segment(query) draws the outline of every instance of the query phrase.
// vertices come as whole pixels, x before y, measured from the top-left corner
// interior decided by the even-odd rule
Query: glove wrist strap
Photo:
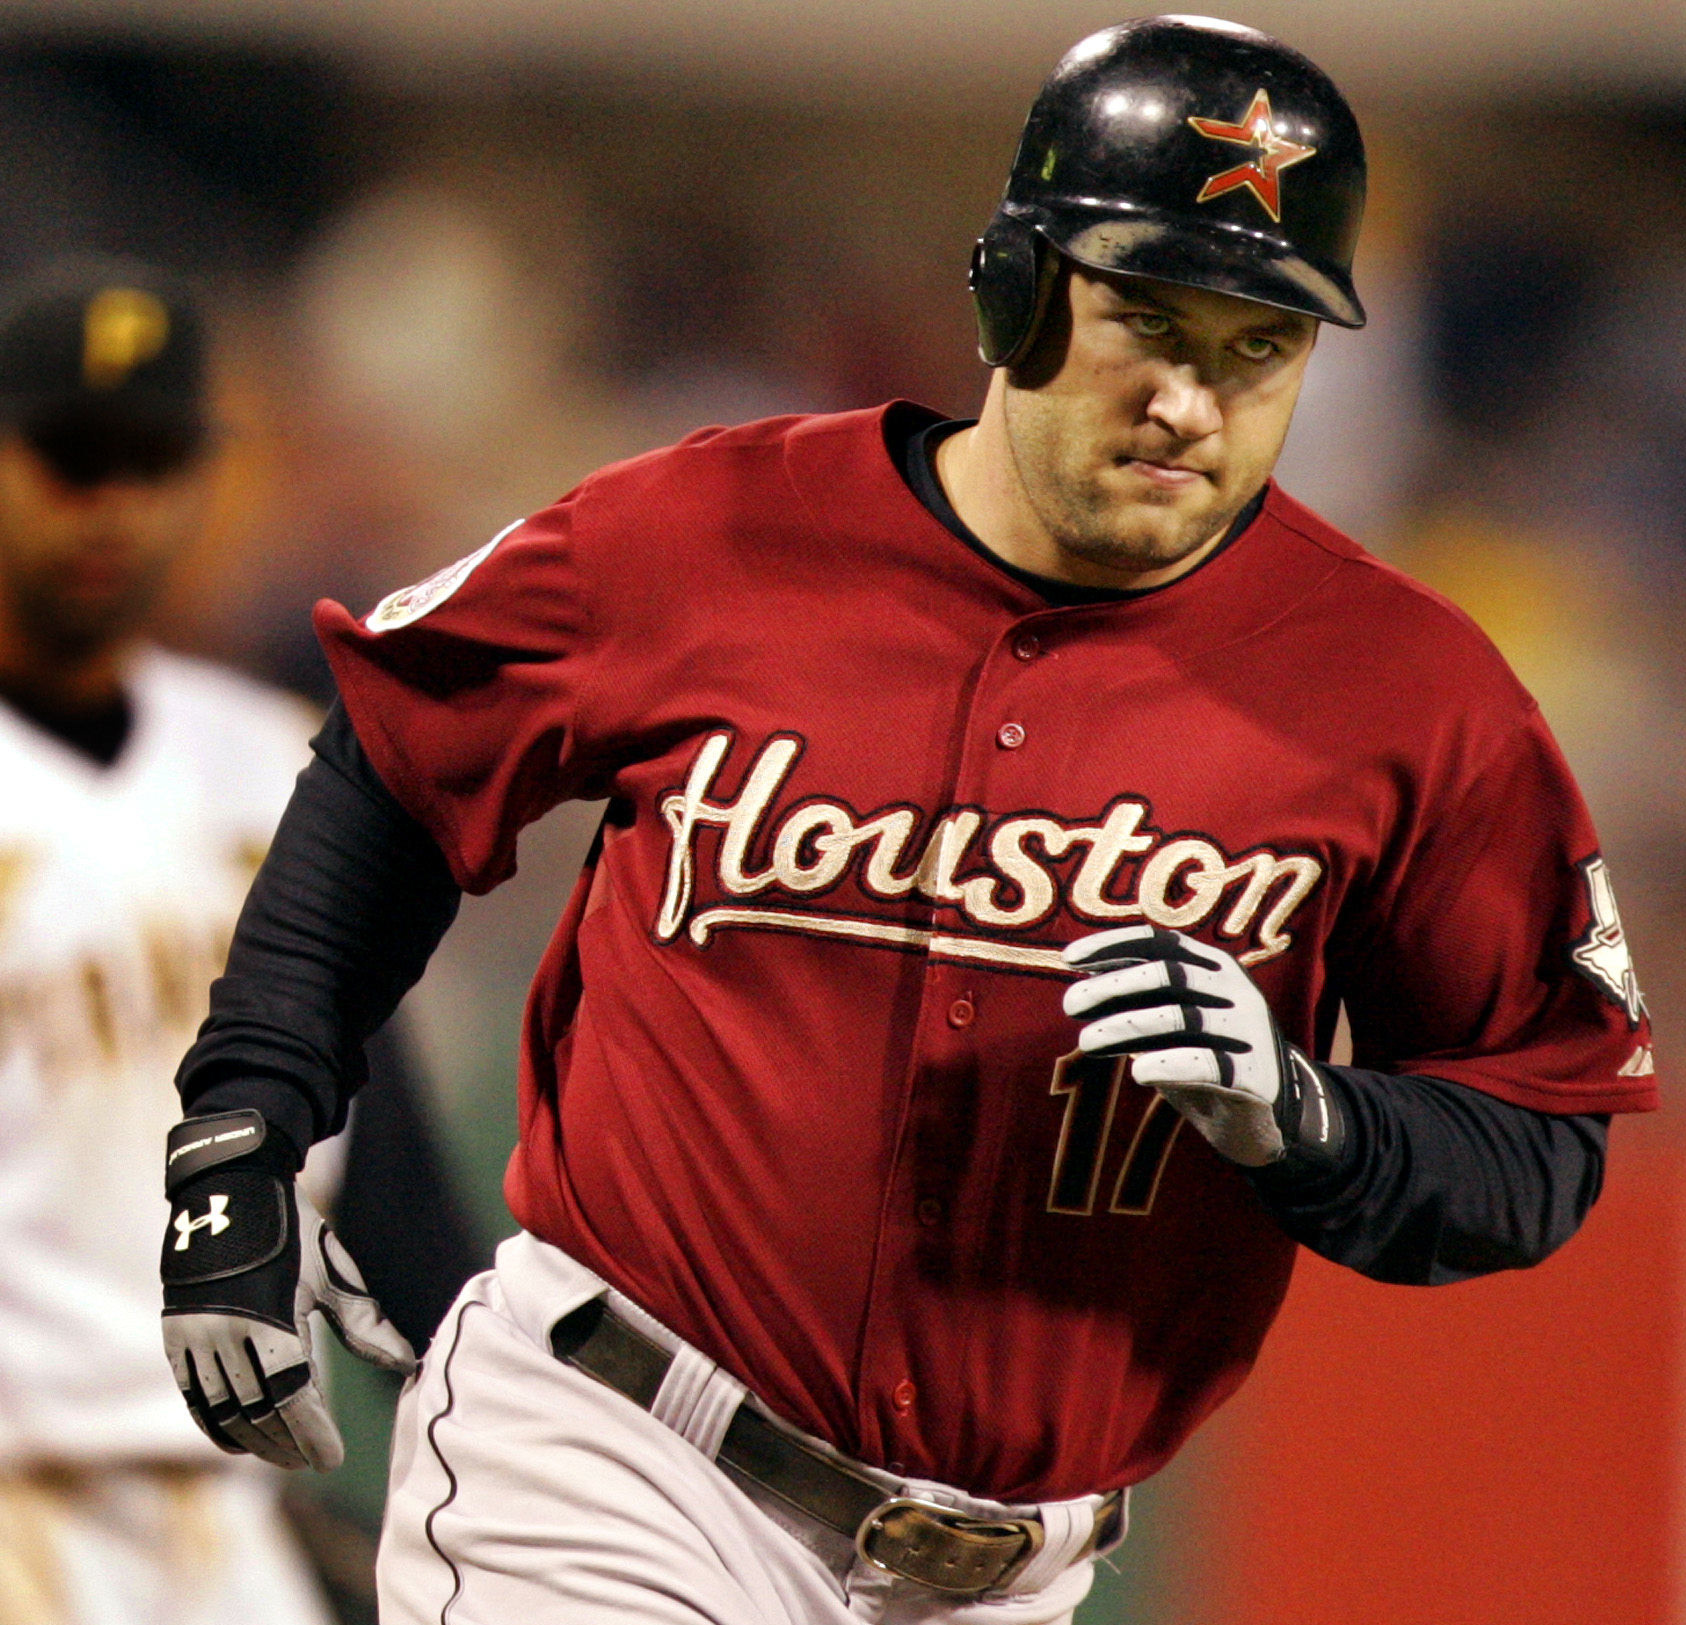
[[[170,1130],[167,1142],[165,1195],[172,1198],[187,1182],[211,1168],[237,1160],[249,1160],[278,1177],[289,1178],[297,1172],[296,1159],[284,1135],[273,1134],[260,1112],[249,1108],[187,1118]]]
[[[204,1293],[225,1294],[230,1277],[260,1277],[263,1268],[290,1252],[294,1264],[286,1280],[261,1281],[256,1289],[263,1300],[247,1307],[282,1325],[289,1324],[291,1287],[297,1273],[298,1235],[292,1182],[297,1166],[285,1136],[271,1133],[261,1114],[249,1108],[187,1119],[169,1131],[165,1188],[173,1210],[160,1265],[168,1310],[198,1307]]]
[[[1285,1140],[1285,1153],[1281,1161],[1306,1171],[1330,1172],[1341,1166],[1346,1140],[1346,1123],[1343,1108],[1319,1068],[1292,1044],[1281,1043],[1283,1084],[1277,1105],[1278,1125]]]

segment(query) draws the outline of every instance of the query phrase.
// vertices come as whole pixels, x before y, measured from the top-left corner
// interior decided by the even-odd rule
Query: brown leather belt
[[[1039,1516],[982,1520],[915,1497],[887,1497],[880,1485],[836,1458],[812,1448],[781,1430],[747,1403],[739,1405],[726,1430],[716,1459],[765,1491],[852,1541],[859,1555],[877,1568],[944,1592],[972,1596],[1009,1585],[1043,1547],[1045,1532]],[[556,1355],[649,1411],[674,1356],[615,1314],[601,1296],[569,1314],[551,1328],[551,1346]],[[1122,1515],[1122,1495],[1114,1491],[1097,1510],[1093,1534],[1073,1562],[1089,1555],[1116,1535]]]

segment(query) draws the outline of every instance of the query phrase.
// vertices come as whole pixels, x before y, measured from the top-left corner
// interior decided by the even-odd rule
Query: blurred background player
[[[219,1625],[225,1621],[313,1625],[331,1615],[281,1515],[278,1475],[221,1457],[185,1419],[157,1353],[156,1242],[132,1217],[161,1203],[155,1148],[175,1113],[172,1067],[203,1013],[207,983],[219,972],[241,898],[307,752],[315,715],[305,703],[225,669],[152,646],[140,627],[171,566],[199,537],[218,475],[202,319],[184,289],[140,264],[92,259],[60,262],[19,287],[0,315],[0,1227],[0,1620],[7,1625]],[[394,1311],[413,1341],[423,1343],[472,1257],[425,1146],[420,1117],[388,1040],[357,1133],[382,1170],[339,1194],[357,1248],[422,1272],[422,1292]],[[319,1197],[334,1196],[333,1147],[311,1170]],[[309,1527],[343,1544],[343,1530],[318,1515]]]

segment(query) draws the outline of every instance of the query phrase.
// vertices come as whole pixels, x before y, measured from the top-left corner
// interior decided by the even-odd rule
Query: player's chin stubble
[[[1101,482],[1092,481],[1082,494],[1088,501],[1070,500],[1078,494],[1069,488],[1057,494],[1068,498],[1053,511],[1043,511],[1038,503],[1039,515],[1061,549],[1094,565],[1133,575],[1167,568],[1189,557],[1226,528],[1244,504],[1204,508],[1189,515],[1176,514],[1168,505],[1147,501],[1125,502],[1107,493]]]
[[[1018,410],[1007,412],[1008,437],[1022,488],[1041,525],[1062,550],[1089,563],[1125,574],[1139,574],[1172,566],[1224,531],[1245,505],[1251,493],[1230,501],[1216,500],[1183,512],[1172,496],[1149,492],[1127,499],[1082,447],[1081,440],[1035,411]],[[1215,486],[1203,488],[1216,497]]]

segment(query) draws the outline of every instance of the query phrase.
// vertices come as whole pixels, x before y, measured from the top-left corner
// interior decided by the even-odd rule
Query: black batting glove
[[[249,1452],[282,1467],[331,1470],[344,1459],[343,1443],[325,1400],[311,1343],[310,1314],[319,1310],[352,1352],[385,1369],[405,1374],[415,1366],[413,1350],[372,1299],[355,1264],[294,1183],[298,1160],[287,1138],[271,1130],[257,1111],[243,1110],[187,1119],[169,1133],[166,1181],[172,1212],[162,1251],[164,1342],[176,1380],[196,1422],[212,1441],[229,1453]]]
[[[1144,924],[1092,934],[1068,944],[1062,957],[1085,978],[1066,990],[1063,1009],[1083,1022],[1078,1043],[1085,1054],[1129,1056],[1131,1081],[1155,1088],[1225,1158],[1243,1166],[1260,1167],[1290,1158],[1305,1165],[1333,1167],[1339,1160],[1345,1130],[1339,1107],[1314,1063],[1283,1038],[1257,985],[1233,956],[1178,932]]]

